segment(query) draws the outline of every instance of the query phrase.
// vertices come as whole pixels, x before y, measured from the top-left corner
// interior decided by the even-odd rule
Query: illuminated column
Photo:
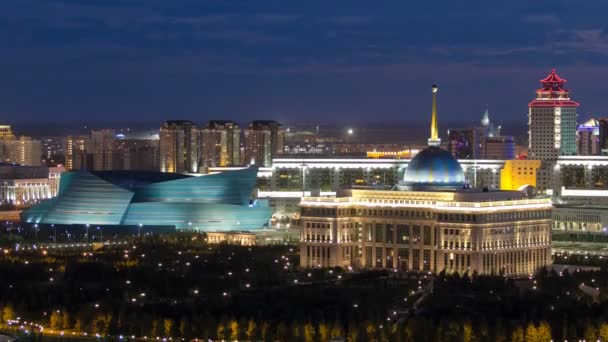
[[[430,137],[428,140],[428,146],[439,146],[441,141],[440,140],[438,134],[437,112],[436,105],[436,98],[438,89],[437,85],[432,85],[432,107],[431,128]]]

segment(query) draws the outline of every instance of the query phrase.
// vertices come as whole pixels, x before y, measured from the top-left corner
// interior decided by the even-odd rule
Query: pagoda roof
[[[563,83],[567,82],[567,80],[562,78],[557,75],[556,70],[557,69],[553,68],[550,74],[545,78],[540,80],[540,82],[545,83]]]
[[[570,100],[560,100],[556,99],[540,100],[537,99],[530,102],[529,102],[528,106],[531,107],[577,107],[580,105],[578,102]]]

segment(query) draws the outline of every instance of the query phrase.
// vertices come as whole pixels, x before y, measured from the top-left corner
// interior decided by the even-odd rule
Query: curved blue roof
[[[417,154],[410,162],[405,172],[403,181],[405,185],[421,189],[427,187],[462,187],[465,183],[465,179],[463,169],[457,160],[447,151],[438,147],[430,146]]]
[[[155,172],[119,171],[90,172],[82,171],[62,173],[58,196],[42,202],[21,213],[23,221],[31,223],[50,224],[131,225],[175,226],[177,228],[208,230],[244,230],[261,228],[270,219],[271,213],[269,208],[249,204],[256,180],[257,167],[248,168],[199,177],[186,175]]]

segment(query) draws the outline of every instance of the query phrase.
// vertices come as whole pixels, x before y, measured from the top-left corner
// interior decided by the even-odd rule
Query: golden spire
[[[436,102],[436,97],[438,89],[437,85],[432,85],[432,108],[431,129],[431,133],[430,137],[428,141],[429,146],[440,146],[440,141],[438,133],[437,115]]]

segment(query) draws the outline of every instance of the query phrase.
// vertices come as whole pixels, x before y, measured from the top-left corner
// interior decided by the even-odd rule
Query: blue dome
[[[457,160],[447,151],[435,146],[430,146],[417,154],[410,162],[405,172],[404,179],[404,185],[417,189],[426,188],[460,188],[465,185],[465,181],[463,169]]]

